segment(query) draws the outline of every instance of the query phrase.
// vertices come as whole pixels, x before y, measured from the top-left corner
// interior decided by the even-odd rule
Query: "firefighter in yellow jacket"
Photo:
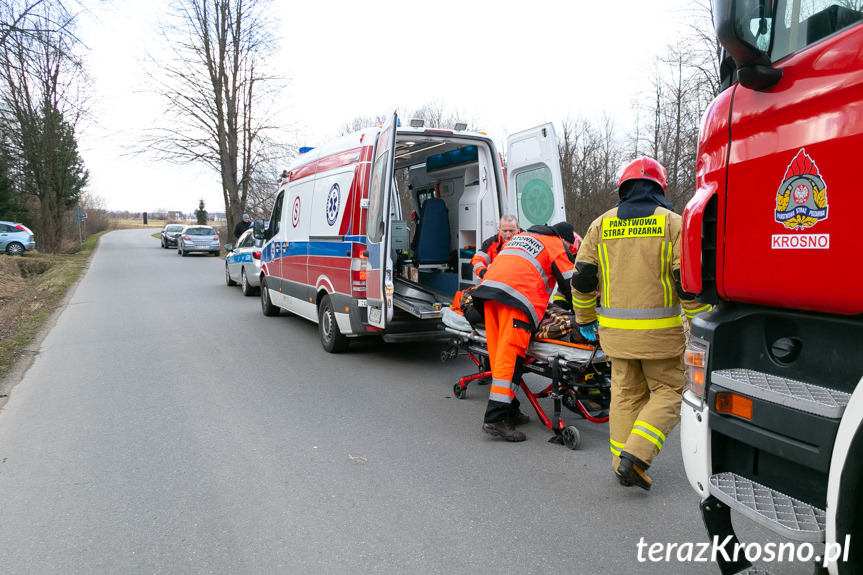
[[[683,388],[683,354],[685,345],[681,307],[689,318],[712,307],[695,302],[694,295],[684,292],[680,283],[680,256],[681,218],[665,199],[666,171],[656,160],[644,157],[631,162],[625,169],[619,183],[620,203],[592,222],[579,250],[572,279],[573,306],[580,332],[588,339],[595,340],[597,327],[603,349],[612,362],[611,403],[609,426],[613,469],[621,485],[650,489],[652,481],[645,473],[678,422]],[[597,291],[600,295],[601,307],[597,307]]]

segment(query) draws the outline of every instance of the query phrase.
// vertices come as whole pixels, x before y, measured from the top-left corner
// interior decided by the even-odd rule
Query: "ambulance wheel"
[[[235,281],[231,278],[228,267],[227,262],[225,268],[225,273],[226,285],[230,287],[231,286],[235,286],[237,285]]]
[[[320,338],[323,348],[330,353],[339,353],[344,351],[348,348],[349,342],[348,338],[341,333],[338,327],[333,305],[328,294],[321,301],[319,309],[319,320],[318,325]]]
[[[562,431],[563,440],[566,447],[573,450],[578,449],[581,443],[580,431],[574,426],[567,426]]]
[[[453,387],[453,392],[456,398],[461,399],[465,399],[466,395],[467,388],[460,385],[460,383],[456,383]]]
[[[261,304],[263,316],[271,317],[279,315],[280,309],[272,303],[270,299],[265,277],[262,277],[260,290],[261,296]]]

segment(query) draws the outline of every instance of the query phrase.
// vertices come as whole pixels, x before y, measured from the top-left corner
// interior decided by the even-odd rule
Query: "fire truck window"
[[[777,7],[775,26],[775,35],[771,52],[771,60],[775,62],[785,57],[863,20],[863,13],[848,7],[848,2],[841,0],[779,0]],[[853,7],[860,7],[856,2]]]

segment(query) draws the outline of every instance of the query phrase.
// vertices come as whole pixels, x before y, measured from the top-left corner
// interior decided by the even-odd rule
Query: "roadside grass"
[[[20,257],[0,255],[0,274],[5,279],[0,285],[0,383],[22,356],[53,312],[65,297],[69,289],[80,277],[99,239],[105,231],[90,237],[74,254],[44,254],[32,252]]]

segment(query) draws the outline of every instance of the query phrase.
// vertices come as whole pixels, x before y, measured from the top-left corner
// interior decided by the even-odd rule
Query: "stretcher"
[[[523,365],[524,371],[536,374],[550,381],[538,392],[532,391],[522,376],[519,386],[536,412],[541,422],[556,434],[549,441],[577,450],[581,442],[580,431],[573,425],[565,425],[561,417],[561,405],[593,423],[604,423],[608,421],[608,409],[610,398],[610,362],[599,345],[578,344],[549,339],[532,339],[528,348],[526,360]],[[485,332],[481,329],[474,329],[461,313],[445,306],[442,311],[442,320],[446,331],[451,335],[449,348],[441,353],[441,362],[454,360],[461,353],[467,354],[477,368],[477,372],[463,377],[452,387],[456,398],[465,399],[469,382],[490,380],[491,374]],[[554,413],[550,419],[537,400],[551,397],[554,401]]]

